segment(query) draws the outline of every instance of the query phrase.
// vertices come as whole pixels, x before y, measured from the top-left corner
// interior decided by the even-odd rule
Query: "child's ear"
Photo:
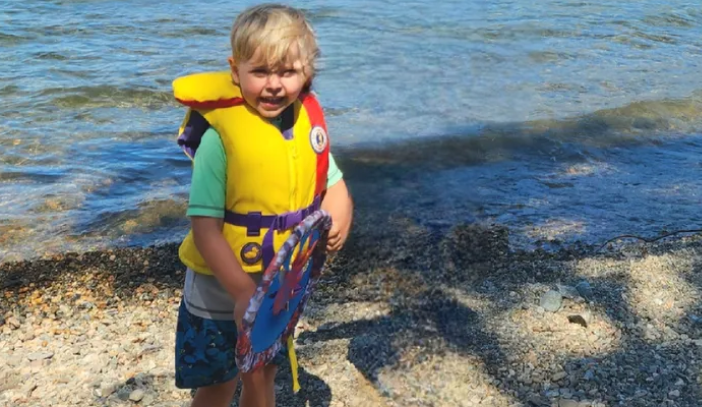
[[[240,84],[240,80],[236,63],[232,56],[228,57],[228,61],[230,66],[231,73],[233,84],[234,82],[237,86],[238,85]]]

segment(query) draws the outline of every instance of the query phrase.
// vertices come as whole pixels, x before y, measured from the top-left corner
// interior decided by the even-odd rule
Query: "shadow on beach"
[[[698,374],[702,357],[702,307],[698,294],[702,288],[702,242],[697,236],[653,245],[636,244],[598,254],[595,247],[573,247],[550,253],[544,251],[526,252],[508,251],[507,231],[499,227],[457,226],[441,237],[433,230],[395,220],[374,231],[396,236],[389,251],[379,248],[370,229],[364,239],[355,239],[324,276],[328,281],[317,297],[324,305],[381,300],[390,305],[383,316],[342,323],[327,323],[315,332],[304,332],[297,340],[307,343],[322,342],[343,338],[349,339],[348,358],[387,397],[402,405],[425,395],[425,402],[442,404],[442,396],[429,391],[432,374],[465,376],[463,371],[447,371],[428,361],[434,358],[439,365],[455,357],[473,364],[472,369],[482,370],[487,392],[475,402],[499,405],[489,389],[520,405],[548,406],[555,402],[576,406],[623,405],[638,406],[696,406],[702,397]],[[540,305],[541,295],[547,290],[566,290],[559,311],[547,312]],[[585,298],[573,288],[580,284],[588,290]],[[466,305],[471,300],[483,304],[479,310]],[[584,315],[585,323],[569,318]],[[403,380],[414,385],[399,386]]]

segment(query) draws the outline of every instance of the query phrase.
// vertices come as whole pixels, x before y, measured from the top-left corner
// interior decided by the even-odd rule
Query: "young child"
[[[275,403],[274,379],[285,348],[268,367],[239,376],[235,360],[237,333],[244,313],[267,264],[301,218],[321,207],[333,217],[326,250],[334,253],[342,247],[348,235],[352,217],[352,202],[342,175],[329,151],[329,140],[322,110],[310,89],[315,72],[315,61],[319,53],[314,33],[301,12],[288,6],[264,4],[247,9],[236,18],[231,34],[232,55],[228,59],[231,71],[195,74],[176,79],[173,85],[176,99],[189,108],[180,131],[179,143],[194,162],[188,212],[192,228],[181,245],[178,255],[187,267],[183,299],[179,308],[175,355],[177,388],[197,388],[192,407],[229,407],[240,377],[243,383],[240,407],[273,407]]]

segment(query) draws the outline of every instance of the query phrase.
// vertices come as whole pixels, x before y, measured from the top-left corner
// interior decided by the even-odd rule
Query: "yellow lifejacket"
[[[193,149],[200,141],[188,143],[189,132],[196,131],[200,119],[200,133],[210,125],[220,134],[227,159],[226,207],[223,231],[225,237],[245,272],[262,272],[295,226],[308,214],[319,208],[326,187],[328,166],[329,139],[322,109],[312,93],[303,94],[282,114],[283,132],[259,115],[243,101],[239,87],[233,84],[230,72],[207,72],[180,77],[173,82],[174,97],[188,109],[178,134],[187,155],[194,159]],[[213,275],[195,245],[191,230],[178,249],[181,262],[196,272]]]

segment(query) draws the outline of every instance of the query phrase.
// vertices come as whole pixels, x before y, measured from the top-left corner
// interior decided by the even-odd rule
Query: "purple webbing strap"
[[[192,110],[189,117],[182,134],[181,133],[177,139],[177,143],[189,157],[194,158],[196,151],[200,144],[203,135],[210,126],[206,119],[201,114],[194,110]]]
[[[225,211],[224,222],[237,226],[247,227],[247,236],[260,236],[260,228],[268,228],[262,243],[262,249],[263,269],[265,269],[273,258],[274,254],[273,245],[273,239],[274,231],[288,230],[294,227],[308,216],[321,207],[321,197],[315,197],[313,203],[309,206],[300,210],[277,215],[263,215],[259,212],[251,212],[247,214],[240,214],[229,211]]]

